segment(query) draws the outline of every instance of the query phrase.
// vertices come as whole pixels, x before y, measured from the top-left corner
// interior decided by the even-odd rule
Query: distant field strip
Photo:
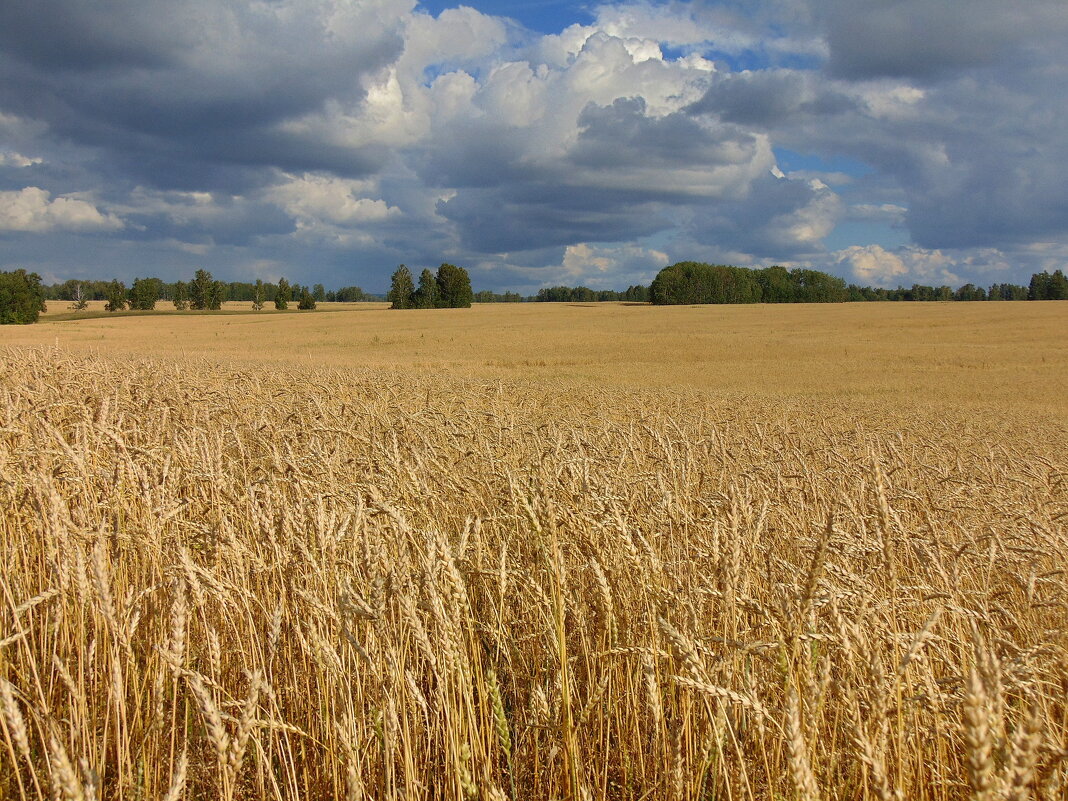
[[[153,316],[66,320],[0,328],[0,345],[43,345],[128,358],[186,359],[199,357],[260,368],[385,368],[420,374],[528,382],[535,387],[682,388],[768,397],[805,396],[816,402],[858,401],[901,410],[972,407],[1014,418],[1037,415],[1064,420],[1068,405],[1068,304],[1053,302],[891,303],[653,307],[610,303],[585,305],[542,303],[476,305],[470,309],[392,311],[373,304],[336,304],[342,312],[268,312],[226,315],[175,313]],[[226,310],[248,309],[248,304],[226,304]]]
[[[84,321],[19,331],[17,336],[87,338],[4,350],[0,395],[0,791],[2,799],[684,799],[1063,799],[1068,779],[1068,438],[1052,384],[1059,367],[1038,368],[1026,415],[1002,403],[1007,387],[965,409],[966,388],[917,389],[916,403],[880,404],[876,394],[771,393],[771,382],[643,387],[636,372],[613,384],[597,381],[604,364],[570,377],[487,366],[486,361],[584,357],[535,349],[360,363],[370,345],[305,362],[300,338],[274,353],[233,355],[237,340],[199,357],[148,358],[155,343],[118,339],[119,321]],[[421,318],[396,312],[377,335],[417,343]],[[345,314],[290,318],[330,338]],[[464,342],[461,325],[490,319],[447,314],[443,337]],[[189,318],[196,338],[226,331],[222,318]],[[92,355],[90,331],[103,331],[112,353]],[[990,347],[1023,348],[1000,328]],[[409,361],[440,359],[439,370],[414,369]]]

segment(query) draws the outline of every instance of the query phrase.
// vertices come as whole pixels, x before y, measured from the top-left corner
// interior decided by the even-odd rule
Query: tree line
[[[1028,286],[994,282],[988,289],[969,283],[956,288],[915,284],[894,289],[848,284],[842,279],[820,271],[797,268],[790,270],[780,266],[757,269],[689,262],[681,262],[663,269],[650,286],[633,285],[622,291],[593,289],[583,286],[555,286],[543,288],[534,296],[522,297],[515,293],[503,296],[490,293],[476,293],[476,302],[486,295],[485,302],[529,301],[540,302],[651,302],[655,304],[859,302],[881,301],[897,302],[928,301],[1047,300],[1068,299],[1068,280],[1061,270],[1033,274]]]
[[[1068,279],[1060,269],[1032,274],[1028,286],[994,282],[988,289],[971,283],[958,287],[920,285],[890,289],[847,284],[843,279],[820,271],[776,266],[760,269],[681,261],[660,271],[650,286],[633,285],[622,291],[560,286],[542,288],[535,296],[487,291],[473,292],[466,269],[443,263],[436,273],[424,268],[417,286],[409,269],[403,264],[392,274],[390,291],[385,298],[396,308],[435,308],[468,307],[473,303],[530,302],[592,302],[623,301],[658,304],[781,303],[898,301],[913,302],[946,301],[1068,300]],[[228,300],[251,302],[256,311],[270,303],[282,311],[295,301],[298,309],[315,309],[318,302],[355,302],[383,300],[355,285],[327,291],[322,284],[307,286],[281,279],[277,282],[220,282],[204,269],[198,270],[190,281],[165,282],[158,278],[135,278],[130,288],[120,281],[72,280],[44,286],[38,274],[19,269],[0,273],[0,324],[23,324],[36,322],[47,301],[69,301],[73,310],[85,310],[90,300],[104,300],[106,310],[153,310],[160,301],[171,302],[177,310],[217,310]]]
[[[118,301],[119,290],[126,291],[126,307],[133,309],[154,308],[154,302],[179,300],[188,303],[190,287],[195,283],[211,282],[212,286],[206,293],[210,300],[256,302],[257,297],[273,302],[280,285],[289,287],[291,301],[308,293],[315,302],[351,302],[380,301],[382,297],[366,293],[358,286],[347,286],[328,291],[321,283],[308,286],[297,283],[288,284],[283,277],[278,283],[261,281],[251,282],[216,282],[207,271],[199,270],[192,281],[165,282],[157,278],[136,278],[129,289],[120,281],[83,280],[73,279],[42,287],[46,301],[69,301],[79,304],[90,301]]]
[[[658,305],[758,303],[823,303],[881,301],[964,301],[1027,300],[1068,300],[1068,279],[1061,270],[1033,274],[1028,287],[1006,283],[996,283],[986,289],[968,282],[955,290],[948,286],[913,285],[909,288],[885,289],[846,283],[844,279],[820,271],[798,268],[788,270],[780,265],[759,269],[694,262],[680,262],[662,269],[649,287],[649,301]]]
[[[113,312],[127,310],[152,311],[160,301],[168,301],[178,310],[219,310],[227,300],[251,300],[254,311],[262,310],[267,302],[272,302],[276,309],[286,309],[295,298],[300,309],[315,309],[316,300],[313,290],[306,286],[292,285],[283,277],[276,283],[267,283],[259,279],[254,284],[226,283],[215,279],[209,271],[199,269],[190,282],[180,281],[168,284],[157,278],[136,278],[128,289],[123,281],[115,280],[109,282],[83,281],[64,282],[58,291],[59,299],[72,300],[71,309],[77,311],[86,310],[89,300],[105,300],[105,311]]]
[[[573,287],[557,286],[542,288],[532,299],[537,302],[607,302],[616,301],[649,302],[649,287],[640,285],[632,285],[622,292],[611,290],[594,290],[584,286]]]

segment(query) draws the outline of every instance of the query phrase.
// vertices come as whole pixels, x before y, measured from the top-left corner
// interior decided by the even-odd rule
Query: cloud
[[[877,245],[847,247],[834,255],[838,266],[845,269],[859,284],[889,287],[919,283],[930,285],[958,285],[961,279],[953,270],[955,264],[952,258],[938,250],[928,250],[912,247],[906,247],[891,251]]]
[[[894,223],[902,223],[908,208],[894,203],[883,203],[879,204],[867,203],[851,204],[846,211],[846,216],[851,219],[858,220],[867,220],[888,221]]]
[[[1059,79],[1068,69],[1068,56],[1058,42],[1068,35],[1068,19],[1061,4],[1038,0],[1017,16],[1013,8],[981,1],[978,6],[936,1],[889,3],[870,1],[847,3],[812,1],[809,24],[826,35],[830,54],[822,70],[787,68],[720,73],[690,111],[766,133],[777,146],[830,159],[843,157],[866,166],[878,179],[843,191],[854,206],[877,206],[889,202],[904,208],[902,222],[916,245],[928,249],[1015,248],[1033,241],[1063,241],[1068,235],[1068,142],[1061,134],[1068,122]],[[873,184],[894,188],[889,197],[855,197]]]
[[[816,33],[799,24],[783,25],[784,21],[798,23],[809,15],[790,2],[738,3],[681,2],[661,3],[640,0],[636,2],[610,3],[597,6],[593,28],[621,38],[665,45],[689,53],[709,52],[732,57],[754,55],[773,65],[780,61],[801,58],[823,58],[826,54],[826,45]]]
[[[1030,273],[1062,269],[1068,257],[1068,245],[1050,243],[1035,243],[1013,251],[994,248],[928,249],[910,245],[887,249],[879,245],[851,246],[835,252],[833,256],[834,269],[857,284],[888,287],[909,286],[915,283],[938,286],[948,285],[954,288],[968,281],[984,287],[994,283],[1013,283],[1027,285]]]
[[[0,230],[41,233],[56,230],[79,231],[113,231],[123,228],[123,221],[113,214],[102,213],[91,203],[77,198],[61,196],[51,199],[50,193],[38,187],[26,187],[21,190],[0,192]]]
[[[596,289],[621,287],[623,279],[627,284],[648,283],[660,269],[668,265],[670,261],[669,255],[659,250],[633,245],[612,246],[606,247],[582,243],[566,246],[560,266],[558,282],[570,285],[586,285]]]
[[[472,264],[474,280],[502,284],[532,294],[542,287],[557,285],[582,285],[597,289],[622,289],[633,284],[648,284],[660,269],[671,262],[668,254],[655,248],[633,243],[604,246],[590,243],[580,243],[558,248],[546,248],[513,261],[508,254],[500,254],[492,260]]]
[[[299,177],[288,175],[286,181],[266,190],[265,197],[270,201],[280,206],[302,226],[312,226],[323,223],[345,226],[381,221],[401,215],[400,209],[388,205],[384,200],[360,196],[369,189],[368,182],[348,179],[341,179],[323,175],[305,174]]]
[[[451,71],[459,69],[477,69],[509,44],[514,34],[507,20],[486,14],[467,6],[443,10],[437,17],[422,13],[413,14],[406,23],[404,52],[398,63],[399,67],[418,79],[429,66],[435,66],[441,71]]]
[[[1068,23],[1061,0],[1032,0],[1022,6],[943,0],[789,0],[602,3],[591,8],[588,21],[546,36],[465,5],[431,16],[410,0],[146,0],[136,3],[42,0],[32,6],[0,3],[0,225],[6,231],[50,231],[53,237],[6,237],[12,254],[56,274],[78,269],[84,252],[105,263],[185,270],[184,257],[229,267],[290,259],[324,282],[351,283],[359,275],[380,289],[397,262],[477,264],[486,280],[541,285],[537,275],[621,283],[643,273],[651,255],[829,267],[870,281],[1025,279],[1024,271],[1057,263],[1068,241],[1068,107],[1063,101]],[[828,246],[858,232],[883,238],[831,253]],[[798,163],[775,163],[788,150]]]
[[[0,167],[10,166],[11,167],[22,168],[32,166],[43,163],[43,159],[39,157],[27,157],[19,153],[11,151],[0,151]]]
[[[655,116],[648,115],[644,98],[617,98],[610,106],[587,105],[578,117],[579,136],[569,152],[569,161],[579,168],[596,172],[600,181],[615,188],[658,190],[668,195],[677,193],[691,196],[718,197],[743,192],[752,179],[767,169],[771,162],[770,148],[765,138],[731,125],[703,125],[692,116],[679,112]]]
[[[837,194],[819,179],[796,179],[775,175],[769,171],[753,183],[747,196],[729,202],[696,211],[690,223],[689,232],[695,241],[724,250],[750,254],[750,258],[782,262],[818,259],[826,254],[821,240],[828,235],[842,215],[842,203]]]
[[[566,192],[555,182],[530,182],[511,186],[466,189],[438,205],[440,215],[456,225],[463,248],[477,252],[491,253],[537,249],[552,246],[564,246],[583,241],[617,241],[625,238],[647,236],[672,227],[671,219],[664,213],[663,204],[653,199],[622,198],[613,190],[590,187],[570,187]]]
[[[0,106],[7,112],[39,118],[55,133],[97,148],[124,173],[164,187],[228,183],[232,187],[256,181],[255,169],[266,166],[295,170],[329,169],[339,174],[360,175],[373,172],[383,153],[360,145],[320,139],[316,131],[287,128],[286,123],[333,103],[358,106],[366,94],[363,80],[396,60],[403,48],[403,25],[412,5],[402,0],[380,0],[361,3],[289,0],[219,4],[205,0],[88,3],[83,0],[43,0],[30,11],[17,4],[0,5],[0,66],[6,77],[0,92]]]
[[[730,202],[748,193],[752,183],[775,163],[768,138],[731,124],[699,119],[683,110],[701,96],[711,74],[707,65],[653,56],[604,31],[569,40],[570,56],[556,65],[513,62],[497,64],[480,82],[465,73],[442,74],[427,90],[435,109],[432,125],[436,135],[414,161],[424,182],[453,189],[437,206],[438,215],[454,225],[462,247],[477,252],[507,252],[650,235],[673,227],[676,208],[692,203]]]
[[[720,75],[701,99],[689,107],[690,113],[711,113],[726,121],[744,125],[773,128],[793,118],[815,116],[825,120],[856,109],[859,101],[834,85],[822,80],[814,72],[780,69],[769,69]]]
[[[1015,6],[994,0],[970,0],[965,4],[952,0],[900,0],[891,4],[880,0],[818,0],[812,4],[826,36],[829,52],[829,69],[834,76],[861,79],[885,77],[908,78],[930,81],[971,70],[987,68],[1017,57],[1020,53],[1062,42],[1068,26],[1063,3],[1058,0],[1032,0]]]
[[[110,204],[112,209],[127,221],[127,236],[141,241],[172,240],[202,244],[208,242],[218,245],[247,245],[260,237],[293,233],[296,227],[293,218],[275,204],[260,196],[258,192],[248,195],[233,194],[217,191],[160,190],[138,185],[125,194],[123,202]]]

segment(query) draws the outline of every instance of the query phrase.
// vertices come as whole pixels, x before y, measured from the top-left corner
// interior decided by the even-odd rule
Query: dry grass
[[[4,351],[0,409],[0,791],[2,799],[791,799],[1059,799],[1068,778],[1067,451],[1061,361],[1021,414],[936,387],[910,405],[802,392],[787,394],[689,385],[673,389],[600,382],[594,368],[571,382],[535,371],[516,380],[460,360],[436,374],[406,365],[303,369],[291,350],[272,371],[225,344],[209,359],[152,360],[129,339],[101,357],[72,342]],[[251,319],[270,343],[299,329],[380,316],[381,312]],[[990,326],[986,338],[993,349],[1016,347],[1004,327]],[[76,323],[112,333],[147,318]],[[412,337],[419,317],[394,316],[393,336]],[[202,319],[223,331],[226,318],[189,318],[190,336],[205,336]],[[53,336],[43,324],[16,335]],[[645,308],[619,307],[601,322]]]

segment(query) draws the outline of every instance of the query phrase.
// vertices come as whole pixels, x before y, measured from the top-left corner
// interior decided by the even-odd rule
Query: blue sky
[[[532,31],[544,34],[555,34],[572,24],[589,24],[594,18],[588,4],[571,2],[564,0],[533,0],[529,2],[473,2],[464,4],[474,7],[484,14],[510,18]],[[434,0],[430,2],[420,2],[418,8],[437,17],[444,10],[457,7],[459,4],[442,0]]]
[[[681,260],[816,267],[871,285],[1026,282],[1032,272],[1068,264],[1068,49],[1068,18],[1062,0],[1031,0],[1020,7],[987,0],[699,0],[684,2],[415,4],[412,0],[109,0],[0,3],[0,269],[30,268],[49,281],[77,278],[187,277],[201,266],[228,280],[277,279],[382,290],[399,262],[418,269],[448,261],[468,267],[477,288],[535,290],[554,283],[616,288],[649,281],[662,266]]]

